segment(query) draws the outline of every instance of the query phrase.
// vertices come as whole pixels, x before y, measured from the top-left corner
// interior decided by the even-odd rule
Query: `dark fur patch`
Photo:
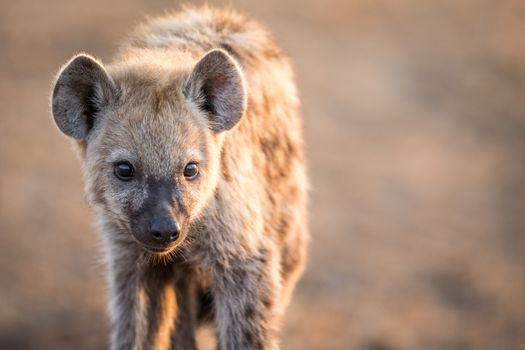
[[[208,290],[200,290],[198,293],[198,306],[197,319],[201,322],[209,322],[213,320],[214,316],[214,301],[213,294]]]

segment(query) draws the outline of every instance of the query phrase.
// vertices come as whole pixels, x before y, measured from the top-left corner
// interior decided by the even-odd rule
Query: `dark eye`
[[[184,176],[188,179],[192,179],[196,177],[199,171],[198,172],[198,167],[196,163],[191,162],[187,164],[184,169]]]
[[[127,181],[131,180],[134,174],[134,169],[133,167],[129,162],[125,161],[120,161],[122,162],[117,162],[114,167],[114,173],[117,178],[123,181]]]

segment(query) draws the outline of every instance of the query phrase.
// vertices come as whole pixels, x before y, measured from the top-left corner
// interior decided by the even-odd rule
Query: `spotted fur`
[[[306,197],[307,186],[299,102],[289,63],[266,30],[255,22],[233,12],[204,8],[189,9],[150,21],[138,28],[122,46],[116,58],[107,65],[84,53],[71,59],[58,74],[52,98],[52,111],[58,129],[74,139],[84,164],[86,194],[98,217],[106,248],[112,326],[111,349],[196,349],[195,330],[201,319],[214,319],[219,349],[279,349],[278,334],[284,312],[303,267],[307,242]],[[162,208],[182,226],[178,241],[163,252],[151,252],[140,244],[137,234],[143,231],[152,215],[157,215],[161,203],[168,203]],[[113,174],[114,163],[123,159],[135,165],[136,177],[130,182],[119,181]],[[197,180],[187,181],[181,173],[189,161],[197,161],[200,172]]]

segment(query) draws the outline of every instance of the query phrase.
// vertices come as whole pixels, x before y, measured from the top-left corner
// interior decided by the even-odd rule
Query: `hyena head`
[[[239,122],[246,108],[246,94],[242,73],[234,59],[224,51],[215,48],[199,59],[182,59],[175,64],[153,64],[147,60],[130,60],[106,68],[97,60],[85,54],[74,57],[60,70],[52,95],[52,111],[56,125],[66,135],[76,140],[83,158],[87,198],[96,208],[103,221],[116,229],[111,234],[133,240],[149,252],[158,253],[169,252],[184,241],[191,223],[199,216],[216,187],[220,170],[220,156],[223,134]]]

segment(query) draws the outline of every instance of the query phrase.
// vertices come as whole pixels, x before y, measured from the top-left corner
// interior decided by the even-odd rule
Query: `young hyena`
[[[214,320],[219,349],[278,349],[278,328],[294,287],[303,268],[307,238],[306,211],[306,182],[299,103],[288,60],[275,45],[270,35],[256,23],[232,12],[200,8],[153,20],[138,29],[125,43],[114,61],[107,66],[87,54],[76,55],[60,70],[52,95],[52,112],[58,129],[74,140],[83,161],[87,198],[96,211],[103,234],[109,267],[110,309],[112,324],[111,349],[196,349],[195,329],[202,320]]]

